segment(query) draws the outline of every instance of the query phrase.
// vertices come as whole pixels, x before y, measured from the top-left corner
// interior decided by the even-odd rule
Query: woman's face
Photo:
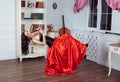
[[[42,26],[41,25],[37,25],[39,26],[35,29],[38,30],[42,30]]]

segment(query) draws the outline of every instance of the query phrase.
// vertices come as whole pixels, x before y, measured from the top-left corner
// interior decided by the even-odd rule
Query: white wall
[[[0,4],[0,9],[1,13],[0,14],[0,60],[9,59],[15,58],[16,57],[15,42],[15,0],[3,0]]]
[[[86,29],[87,25],[87,20],[88,16],[87,18],[88,13],[87,9],[88,5],[82,10],[78,13],[74,13],[73,7],[74,9],[75,0],[64,0],[63,2],[65,3],[61,5],[64,5],[64,9],[65,19],[66,27],[70,28],[71,29]]]
[[[72,29],[85,29],[87,26],[87,15],[88,11],[87,10],[87,5],[82,11],[81,9],[80,13],[74,13],[73,10],[74,5],[75,1],[76,0],[48,0],[48,6],[47,10],[48,14],[47,13],[48,19],[47,18],[48,22],[46,23],[50,24],[50,23],[54,24],[56,30],[58,31],[62,26],[62,15],[64,15],[65,25],[67,28]],[[58,6],[56,10],[55,11],[52,7],[52,5],[55,1],[56,2]]]
[[[120,19],[120,12],[115,10],[113,11],[112,20],[112,27],[111,31],[118,33],[120,33],[120,21],[119,23]]]
[[[64,6],[63,3],[65,3],[60,0],[48,0],[47,5],[47,24],[53,24],[55,29],[55,30],[59,30],[62,26],[62,15],[64,14],[63,11]],[[53,7],[52,7],[54,2],[58,3],[57,4],[57,9],[54,10]]]

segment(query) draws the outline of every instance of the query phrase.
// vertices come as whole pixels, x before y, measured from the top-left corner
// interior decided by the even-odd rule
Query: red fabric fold
[[[86,45],[78,41],[69,34],[65,34],[61,36],[56,38],[54,42],[53,41],[53,45],[48,49],[47,59],[47,63],[46,66],[44,70],[44,73],[47,75],[53,76],[58,75],[63,75],[73,73],[75,73],[77,69],[84,57],[86,53]]]

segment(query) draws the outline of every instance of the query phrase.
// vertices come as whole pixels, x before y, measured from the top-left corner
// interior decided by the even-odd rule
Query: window
[[[98,0],[89,0],[89,6],[90,10],[89,17],[89,27],[91,27],[96,28],[97,26],[97,10]]]
[[[112,15],[112,10],[107,4],[105,1],[106,0],[101,0],[101,4],[102,10],[101,8],[102,11],[101,16],[101,20],[100,29],[103,30],[111,30],[111,21],[112,17],[111,19]]]
[[[91,28],[97,28],[97,24],[98,26],[99,24],[100,30],[111,30],[111,26],[112,14],[112,9],[107,5],[105,0],[101,0],[101,4],[99,0],[89,0],[89,8],[90,10],[89,15],[89,19],[88,26]],[[98,9],[99,11],[100,9],[99,10],[97,6],[98,6],[99,3],[101,7],[101,12],[100,10],[101,13],[98,13]],[[97,20],[100,19],[100,21]],[[100,14],[99,16],[97,15]],[[101,18],[98,18],[99,17]]]

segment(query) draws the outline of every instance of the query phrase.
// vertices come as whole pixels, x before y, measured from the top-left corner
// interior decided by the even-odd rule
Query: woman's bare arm
[[[44,45],[46,44],[46,38],[45,38],[45,35],[43,31],[39,31],[39,34],[42,34],[43,35],[43,41],[39,41],[39,39],[32,38],[32,41],[37,44]],[[39,38],[39,35],[38,35],[38,38]],[[38,34],[38,33],[35,33]],[[37,36],[37,35],[36,35]]]

